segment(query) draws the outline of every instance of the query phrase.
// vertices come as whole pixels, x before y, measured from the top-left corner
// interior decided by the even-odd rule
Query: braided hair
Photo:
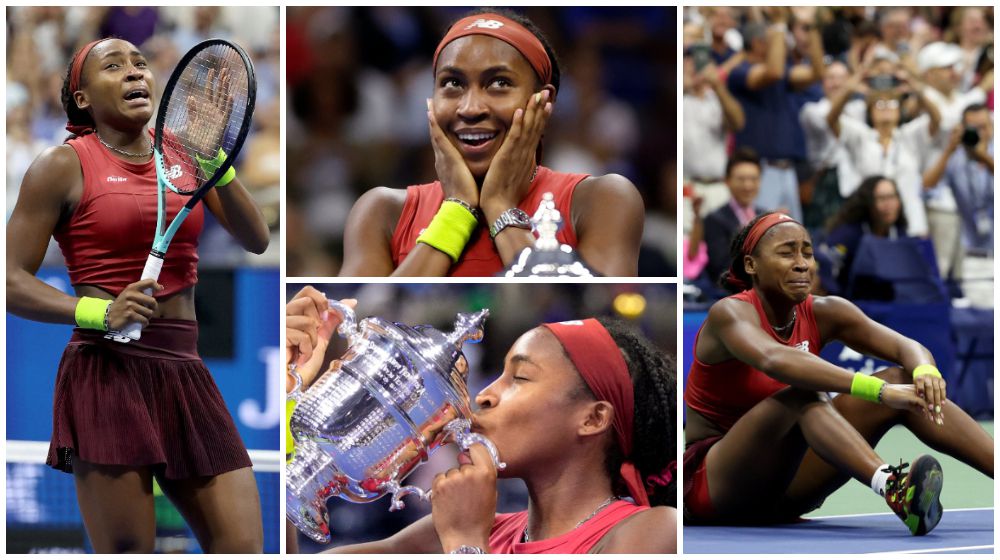
[[[621,351],[633,383],[634,399],[633,450],[630,459],[644,478],[651,506],[665,506],[676,507],[676,363],[674,358],[658,350],[627,323],[619,319],[599,318],[600,324],[606,329]],[[628,492],[619,473],[625,458],[617,442],[612,441],[607,452],[605,467],[613,483],[614,493],[627,496]],[[597,399],[581,377],[581,383],[571,397]],[[651,482],[654,477],[660,480]]]
[[[456,21],[471,16],[489,13],[497,14],[514,21],[523,26],[539,40],[551,62],[552,68],[551,84],[558,93],[561,77],[560,63],[548,39],[538,27],[529,19],[520,13],[504,8],[490,8],[482,7],[468,12]]]
[[[93,129],[97,126],[91,114],[87,111],[78,107],[73,97],[74,92],[70,90],[70,85],[72,69],[74,61],[71,57],[63,81],[61,92],[61,100],[63,108],[67,116],[68,122],[72,125],[84,126]],[[82,84],[84,77],[82,72],[80,78]],[[75,137],[75,134],[69,138]]]
[[[744,226],[737,234],[732,241],[730,248],[731,263],[729,268],[721,275],[718,281],[719,286],[733,293],[738,293],[752,287],[752,277],[745,271],[743,245],[748,235],[758,221],[775,212],[760,214]]]

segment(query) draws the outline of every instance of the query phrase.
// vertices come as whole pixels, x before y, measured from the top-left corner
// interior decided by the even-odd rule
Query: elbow
[[[262,233],[256,234],[252,238],[244,240],[243,246],[245,250],[256,255],[261,255],[268,249],[270,241],[270,236],[268,230],[265,229]]]

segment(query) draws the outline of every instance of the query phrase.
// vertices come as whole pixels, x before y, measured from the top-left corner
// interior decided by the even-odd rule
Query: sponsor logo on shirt
[[[183,176],[183,171],[179,163],[171,166],[166,170],[165,175],[166,179],[174,180],[178,179]]]
[[[795,345],[796,348],[806,352],[808,353],[809,351],[809,342],[808,340],[804,340]]]
[[[501,22],[496,20],[484,19],[478,19],[470,24],[465,28],[466,30],[474,28],[495,29],[499,29],[505,25]]]
[[[122,183],[127,182],[127,178],[126,177],[116,176],[108,176],[106,179],[107,182],[112,183]]]

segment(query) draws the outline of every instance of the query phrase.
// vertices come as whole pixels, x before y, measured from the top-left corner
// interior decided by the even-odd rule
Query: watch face
[[[530,216],[524,211],[519,208],[514,208],[509,211],[511,216],[517,223],[521,223],[528,224],[530,221]]]

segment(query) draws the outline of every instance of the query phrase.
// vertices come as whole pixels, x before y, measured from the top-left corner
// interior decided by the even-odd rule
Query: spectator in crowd
[[[984,7],[962,7],[952,13],[952,34],[962,51],[962,59],[958,69],[961,89],[966,90],[972,86],[976,77],[980,57],[987,48],[992,48],[993,37],[990,31],[993,27],[992,23],[987,21]]]
[[[746,117],[746,125],[736,136],[736,144],[754,148],[762,159],[762,172],[759,204],[767,208],[785,208],[796,221],[802,219],[797,167],[803,165],[806,158],[804,134],[798,120],[799,109],[804,101],[797,92],[819,81],[824,70],[821,38],[816,27],[809,31],[808,64],[794,64],[789,61],[786,39],[790,14],[787,8],[765,8],[770,24],[750,23],[743,30],[745,60],[734,68],[728,76],[727,85],[743,107]]]
[[[762,169],[761,160],[754,150],[747,148],[741,148],[736,150],[727,163],[725,174],[725,181],[731,196],[730,201],[704,217],[704,237],[708,252],[708,262],[706,269],[710,279],[714,282],[730,265],[730,245],[737,232],[756,217],[768,210],[754,203],[760,193]]]
[[[871,235],[895,240],[906,236],[907,223],[898,189],[893,180],[880,175],[874,175],[864,179],[859,186],[847,199],[836,215],[831,219],[827,227],[828,233],[825,243],[834,268],[833,273],[841,290],[845,289],[855,254],[864,235]]]
[[[803,197],[809,203],[804,203],[804,225],[811,229],[819,229],[838,210],[844,199],[849,196],[860,181],[843,146],[831,132],[826,120],[832,104],[831,100],[844,92],[850,73],[846,64],[835,60],[825,68],[822,85],[824,95],[821,99],[805,103],[798,116],[805,135],[809,166],[811,171],[809,195]],[[849,99],[842,114],[859,122],[864,122],[866,107],[862,99]]]
[[[961,280],[964,295],[977,306],[992,307],[993,303],[994,185],[994,169],[993,115],[984,104],[972,104],[964,110],[961,125],[952,131],[948,145],[931,168],[927,172],[925,179],[932,184],[942,182],[951,189],[960,218],[962,249],[958,251],[958,259],[953,276]]]
[[[881,74],[873,75],[867,67],[852,75],[843,91],[832,100],[832,105],[826,123],[845,148],[852,166],[862,176],[883,175],[895,180],[903,200],[908,224],[908,234],[915,236],[926,236],[928,232],[926,216],[922,199],[921,156],[926,154],[932,138],[938,133],[940,117],[936,107],[927,102],[923,94],[924,87],[915,77],[904,71],[899,71],[894,75]],[[865,94],[869,124],[841,116],[849,98],[856,93]],[[901,99],[903,93],[910,93],[916,97],[926,113],[904,124],[902,120]]]
[[[682,115],[684,135],[684,175],[704,200],[702,211],[709,212],[722,205],[729,197],[723,181],[727,157],[727,140],[729,133],[741,130],[744,126],[745,118],[742,107],[729,92],[719,74],[719,70],[709,57],[709,46],[697,44],[685,50],[683,62],[684,66],[684,110]]]
[[[733,8],[720,6],[707,8],[708,12],[707,22],[711,36],[711,55],[715,64],[721,66],[737,53],[730,45],[730,37],[732,33],[739,33],[736,29],[736,21],[733,16]]]

